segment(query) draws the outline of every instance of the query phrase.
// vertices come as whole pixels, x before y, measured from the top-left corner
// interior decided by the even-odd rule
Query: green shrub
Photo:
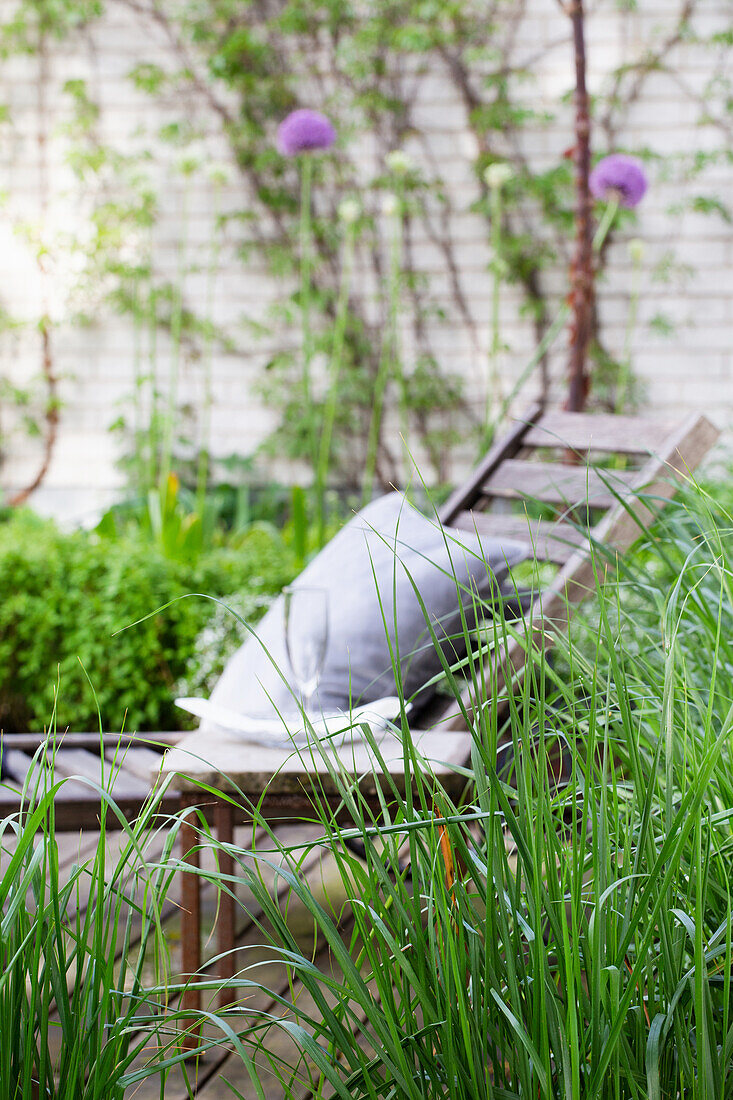
[[[108,540],[87,532],[63,533],[53,524],[24,511],[0,526],[0,728],[19,731],[41,729],[53,709],[57,680],[61,685],[58,710],[59,727],[96,729],[99,721],[85,669],[94,685],[106,727],[157,730],[179,728],[184,717],[172,702],[176,688],[197,651],[197,640],[218,606],[202,597],[180,600],[156,615],[137,623],[165,604],[189,592],[246,602],[253,620],[260,616],[271,596],[293,577],[293,558],[276,530],[261,525],[202,555],[193,566],[169,560],[149,544],[129,536]]]

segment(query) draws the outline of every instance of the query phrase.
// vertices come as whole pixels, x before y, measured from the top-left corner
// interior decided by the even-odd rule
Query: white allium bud
[[[339,219],[346,225],[354,225],[358,220],[361,213],[361,207],[359,202],[354,198],[345,198],[339,203],[338,210]]]
[[[220,187],[226,186],[232,182],[233,173],[231,165],[224,161],[217,161],[209,164],[206,170],[208,178],[213,185]]]
[[[383,215],[387,217],[393,217],[397,215],[400,207],[397,196],[392,193],[387,193],[382,197],[381,210]]]
[[[415,168],[415,164],[410,155],[400,149],[396,149],[387,154],[385,158],[385,162],[388,169],[395,174],[401,176],[406,175]]]
[[[192,176],[201,168],[201,160],[196,154],[188,152],[179,156],[176,161],[176,168],[179,173],[187,178]]]
[[[502,188],[513,176],[513,171],[510,165],[505,162],[496,162],[488,165],[483,174],[484,180],[489,188],[497,190]]]
[[[644,257],[645,249],[644,241],[640,238],[631,238],[628,243],[629,253],[632,260],[635,264],[641,263]]]

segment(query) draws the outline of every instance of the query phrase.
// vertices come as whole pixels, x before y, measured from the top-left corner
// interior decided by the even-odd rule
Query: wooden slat
[[[55,767],[54,776],[38,776],[38,788],[41,792],[50,783],[66,779],[55,800],[55,823],[58,831],[86,829],[97,829],[99,824],[101,797],[91,784],[101,784],[102,770],[99,756],[81,749],[59,749],[54,758]],[[128,821],[137,817],[151,790],[150,776],[138,775],[105,761],[104,768],[105,789],[110,790],[114,802]],[[0,816],[16,814],[20,806],[20,793],[18,789],[31,769],[38,771],[38,760],[34,764],[30,755],[4,747],[6,765],[20,782],[6,783],[0,788]],[[165,795],[159,811],[165,814],[175,812],[179,803],[178,795],[173,792]],[[120,825],[116,816],[110,811],[108,815],[108,827],[113,830]],[[162,758],[152,753],[146,757],[146,765]],[[80,776],[91,782],[75,781],[71,776]],[[32,778],[28,793],[33,794],[35,782]]]
[[[490,495],[512,499],[527,499],[562,505],[574,505],[583,504],[592,507],[609,507],[617,503],[617,494],[624,496],[639,479],[639,471],[598,470],[591,467],[541,463],[512,459],[504,462],[487,481],[485,488]]]
[[[73,781],[65,784],[55,802],[55,825],[58,832],[86,830],[99,830],[101,799],[90,792],[89,788]],[[114,802],[126,820],[131,821],[139,816],[141,808],[140,798],[127,796],[114,796]],[[3,786],[0,790],[0,816],[5,817],[18,813],[20,803],[18,794]],[[179,810],[180,798],[174,792],[166,795],[160,803],[159,810],[161,814],[171,814]],[[107,829],[115,829],[119,827],[118,820],[111,810],[107,813]]]
[[[45,742],[53,752],[53,747],[76,748],[84,748],[98,753],[101,741],[105,748],[122,748],[142,745],[165,748],[175,744],[187,735],[188,731],[147,732],[125,734],[109,733],[103,734],[101,738],[98,732],[74,732],[60,733],[55,737],[42,733],[24,733],[0,732],[0,742],[10,748],[32,753]]]
[[[33,756],[16,749],[3,745],[3,765],[14,785],[22,786],[34,765]]]
[[[163,758],[162,754],[143,747],[138,747],[125,750],[108,750],[105,754],[106,760],[111,764],[122,767],[124,771],[138,778],[145,783],[146,787],[150,788],[150,775],[161,766]]]
[[[454,526],[461,530],[474,531],[481,537],[522,541],[528,543],[530,556],[539,560],[563,564],[581,547],[588,543],[587,535],[566,523],[557,523],[531,518],[523,514],[513,515],[494,513],[462,512],[456,518]]]
[[[635,417],[610,415],[592,415],[554,411],[545,413],[538,423],[528,430],[523,441],[526,446],[571,449],[583,453],[589,450],[628,454],[645,454],[658,451],[664,444],[674,425],[667,422]]]
[[[141,804],[149,794],[151,789],[150,779],[142,780],[125,770],[124,766],[120,766],[120,760],[113,764],[105,760],[102,766],[99,756],[82,749],[59,750],[55,758],[55,774],[57,778],[79,776],[95,784],[103,784],[113,797],[137,797]]]
[[[487,478],[506,460],[518,453],[523,445],[524,438],[531,425],[536,421],[541,412],[541,404],[535,403],[518,418],[514,427],[493,446],[483,460],[472,472],[467,480],[454,491],[440,510],[438,516],[440,522],[445,525],[452,525],[456,515],[474,505],[481,493],[482,488]]]

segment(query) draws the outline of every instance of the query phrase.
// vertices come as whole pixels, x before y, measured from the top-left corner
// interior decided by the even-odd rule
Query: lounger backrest
[[[531,607],[531,633],[535,645],[546,649],[557,635],[565,630],[576,607],[596,589],[596,571],[613,565],[607,550],[623,554],[638,535],[654,504],[674,494],[676,480],[693,472],[720,434],[705,416],[693,415],[675,423],[625,416],[546,412],[534,405],[493,449],[461,488],[455,491],[439,514],[443,524],[500,537],[528,539],[538,560],[555,561],[560,570]],[[526,644],[514,643],[502,656],[499,683],[507,676],[520,677],[526,661]],[[448,727],[462,725],[460,710],[455,705],[443,715]],[[604,549],[594,561],[593,544]]]

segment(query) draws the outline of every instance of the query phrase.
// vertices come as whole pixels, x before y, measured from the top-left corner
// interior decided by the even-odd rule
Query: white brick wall
[[[61,247],[68,231],[83,232],[88,202],[65,162],[67,144],[61,128],[70,111],[59,89],[67,78],[88,79],[91,95],[103,105],[98,129],[103,140],[130,152],[141,145],[140,129],[154,130],[167,116],[153,114],[149,99],[134,92],[125,76],[140,61],[171,64],[163,34],[116,0],[109,0],[107,15],[90,33],[67,40],[49,59],[48,209],[40,230],[42,185],[39,169],[38,58],[10,57],[0,70],[0,101],[9,104],[12,120],[0,133],[0,192],[7,195],[0,221],[0,302],[26,326],[0,338],[0,372],[20,383],[32,382],[39,369],[38,315],[47,307],[54,321],[53,345],[64,408],[52,469],[35,499],[36,506],[65,516],[87,516],[118,493],[123,480],[115,466],[117,442],[106,429],[124,408],[132,387],[136,338],[132,324],[114,315],[101,316],[92,326],[73,325],[68,290],[73,275]],[[722,219],[688,211],[669,213],[685,196],[676,182],[665,182],[660,168],[629,236],[640,236],[646,243],[641,306],[633,346],[633,366],[645,386],[652,415],[702,409],[726,427],[733,408],[733,231]],[[470,331],[452,307],[450,279],[441,250],[424,237],[415,241],[414,260],[431,278],[430,299],[447,304],[447,320],[433,325],[432,345],[445,367],[465,376],[477,408],[482,408],[489,331],[490,257],[485,222],[468,209],[477,196],[473,164],[475,141],[466,128],[464,106],[435,63],[422,79],[413,117],[427,144],[412,138],[405,146],[432,172],[426,149],[450,190],[451,228],[462,288],[475,322]],[[235,258],[236,228],[232,227],[224,244],[215,287],[214,321],[233,333],[237,354],[215,353],[212,438],[215,454],[251,451],[271,429],[274,416],[252,396],[251,384],[278,343],[294,343],[296,333],[256,341],[239,323],[242,314],[260,320],[285,289],[254,256],[244,268]],[[617,139],[624,149],[649,148],[662,155],[720,149],[730,142],[730,128],[698,125],[714,55],[691,39],[675,46],[666,60],[668,70],[650,74]],[[556,122],[522,138],[530,162],[549,168],[572,142],[572,110],[558,101],[571,87],[572,58],[564,21],[548,0],[530,0],[515,59],[529,62],[534,76],[526,95],[556,112]],[[643,56],[652,37],[665,34],[678,5],[675,0],[638,0],[638,11],[622,13],[611,0],[604,0],[587,24],[591,91],[602,93],[616,64]],[[171,278],[177,269],[181,234],[182,181],[171,169],[172,153],[163,152],[154,172],[163,185],[162,218],[155,232],[155,269]],[[611,351],[621,353],[628,313],[630,262],[624,240],[612,244],[608,274],[597,288],[604,334]],[[187,198],[186,260],[206,267],[210,256],[213,192],[205,180],[194,179]],[[509,286],[502,295],[503,336],[510,347],[501,364],[507,389],[533,347],[531,330],[518,314],[519,294]],[[19,435],[10,437],[0,472],[0,484],[11,491],[30,479],[38,463],[39,443]],[[700,0],[693,30],[704,34],[730,26],[730,0]],[[715,166],[687,190],[733,198],[731,166]],[[201,367],[182,362],[180,400],[196,403],[201,395]],[[186,277],[186,301],[200,303],[206,296],[207,276],[201,270]],[[40,231],[51,249],[47,276],[42,277],[26,227],[33,239]],[[673,247],[677,265],[666,282],[653,278],[654,269]],[[677,325],[673,338],[663,338],[648,323],[662,313]],[[566,292],[566,272],[561,265],[548,281],[558,299]],[[553,376],[561,384],[565,357],[561,346],[552,355]],[[234,188],[221,198],[224,210],[241,207],[241,193]],[[158,370],[167,371],[168,342],[158,334]],[[207,156],[224,156],[225,143],[212,131]],[[0,405],[0,431],[12,429],[14,410]],[[364,139],[363,157],[373,159],[377,145]],[[7,17],[15,0],[0,0],[0,13]],[[595,130],[596,148],[603,149],[603,133]]]

